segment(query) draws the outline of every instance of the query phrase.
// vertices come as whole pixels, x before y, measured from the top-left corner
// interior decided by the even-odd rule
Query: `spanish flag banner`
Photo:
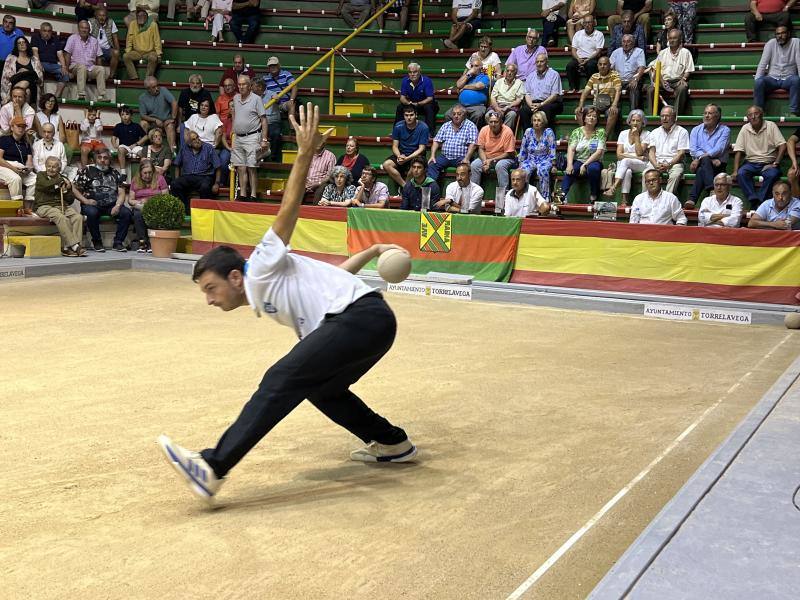
[[[377,243],[395,243],[407,249],[412,256],[412,273],[425,274],[431,271],[470,275],[478,280],[507,282],[510,278],[517,250],[521,219],[431,212],[396,211],[392,210],[349,209],[347,215],[347,247],[351,255]],[[373,260],[366,268],[376,268]]]
[[[795,296],[800,290],[800,232],[763,230],[645,225],[618,223],[529,220],[523,223],[512,282],[600,290],[785,304],[798,304]]]

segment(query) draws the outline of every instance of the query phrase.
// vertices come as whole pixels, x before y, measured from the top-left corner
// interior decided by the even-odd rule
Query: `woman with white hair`
[[[618,161],[613,186],[604,192],[604,196],[613,198],[621,183],[622,191],[622,199],[619,206],[627,206],[631,188],[632,175],[634,172],[641,173],[648,167],[647,154],[650,137],[650,133],[644,130],[647,123],[646,116],[642,110],[636,109],[630,112],[627,118],[627,122],[630,128],[621,132],[618,137],[616,151]]]
[[[329,180],[324,189],[318,205],[325,206],[349,206],[356,193],[356,188],[352,183],[353,178],[350,170],[343,166],[339,165],[333,167],[330,175]]]

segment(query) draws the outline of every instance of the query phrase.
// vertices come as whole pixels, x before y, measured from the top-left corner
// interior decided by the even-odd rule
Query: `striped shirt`
[[[280,70],[280,72],[275,76],[269,73],[262,76],[265,83],[266,89],[275,93],[279,93],[294,81],[294,78],[290,72],[285,70]],[[278,102],[284,102],[289,100],[290,98],[289,94],[285,94],[279,98]]]
[[[206,143],[202,143],[199,152],[195,153],[193,149],[188,146],[183,146],[176,159],[174,165],[181,167],[181,175],[213,175],[214,171],[220,167],[220,162],[217,154],[212,147],[212,146]]]
[[[97,57],[102,56],[102,50],[97,39],[89,36],[85,42],[81,39],[79,34],[72,34],[69,37],[63,50],[70,54],[70,63],[82,64],[90,68],[94,66]]]
[[[444,123],[435,136],[434,141],[440,143],[442,155],[449,160],[460,160],[464,158],[470,145],[476,143],[478,134],[476,125],[471,121],[465,119],[457,131],[453,126],[452,120]]]
[[[336,163],[336,156],[330,151],[324,148],[320,153],[314,154],[308,172],[305,187],[306,191],[310,191],[327,179],[333,167]]]

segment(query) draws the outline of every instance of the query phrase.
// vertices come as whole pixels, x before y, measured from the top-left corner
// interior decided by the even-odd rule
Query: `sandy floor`
[[[294,344],[292,333],[243,309],[227,315],[208,307],[187,277],[169,274],[120,272],[0,284],[5,349],[0,364],[0,452],[5,492],[0,508],[0,595],[9,598],[505,598],[708,407],[723,400],[690,435],[530,589],[530,598],[581,598],[788,365],[800,350],[800,334],[777,328],[662,322],[631,317],[397,296],[390,297],[402,327],[390,355],[357,386],[358,393],[378,411],[407,429],[421,450],[417,464],[373,467],[348,461],[348,452],[360,443],[304,404],[275,430],[232,472],[213,511],[202,508],[160,456],[154,439],[163,431],[192,449],[213,444],[257,384],[264,370]]]

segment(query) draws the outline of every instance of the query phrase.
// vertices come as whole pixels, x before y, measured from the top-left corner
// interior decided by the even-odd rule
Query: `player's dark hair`
[[[225,279],[231,271],[236,270],[244,273],[245,259],[238,251],[228,246],[216,246],[200,258],[195,265],[192,275],[192,279],[196,282],[205,272],[209,271]]]

